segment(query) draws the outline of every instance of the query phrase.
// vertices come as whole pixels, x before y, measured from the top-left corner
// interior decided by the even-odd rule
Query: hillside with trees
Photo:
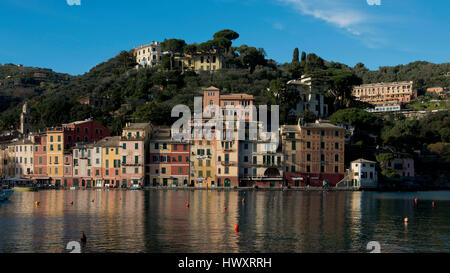
[[[351,96],[352,85],[375,81],[418,79],[418,85],[425,87],[441,83],[448,86],[449,77],[442,76],[443,71],[450,70],[450,64],[432,64],[421,62],[412,63],[405,66],[383,67],[378,71],[369,71],[361,63],[352,68],[344,64],[327,61],[313,53],[300,52],[296,47],[291,63],[279,64],[268,62],[264,49],[245,45],[233,46],[233,42],[240,36],[235,31],[226,29],[216,33],[207,42],[187,44],[183,39],[166,39],[161,44],[162,50],[170,53],[163,56],[162,64],[158,67],[136,69],[135,59],[132,51],[123,51],[118,55],[94,67],[82,76],[71,76],[37,68],[27,68],[9,65],[0,66],[0,80],[14,74],[15,87],[10,81],[2,81],[0,88],[2,103],[0,110],[0,131],[18,126],[21,103],[26,100],[31,108],[33,126],[38,130],[65,122],[92,117],[102,124],[108,126],[116,134],[127,120],[148,120],[156,124],[171,124],[170,113],[172,106],[182,103],[192,106],[194,96],[201,95],[201,88],[213,85],[228,93],[248,93],[255,96],[256,104],[279,104],[281,111],[281,123],[296,123],[296,118],[289,120],[287,113],[296,103],[297,93],[285,85],[288,80],[307,75],[313,76],[313,86],[321,91],[325,96],[331,113],[349,107],[361,108],[368,106],[354,101]],[[225,56],[225,68],[213,73],[205,72],[182,71],[174,66],[174,56],[199,52],[218,52]],[[47,75],[45,79],[35,78],[43,73]]]

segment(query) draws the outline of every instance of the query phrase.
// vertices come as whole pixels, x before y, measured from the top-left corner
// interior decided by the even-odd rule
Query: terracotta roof
[[[135,130],[144,129],[148,126],[150,126],[150,123],[131,123],[130,125],[125,127],[124,130]]]
[[[360,158],[358,159],[353,161],[350,163],[359,162],[364,162],[373,163],[377,163],[374,161],[367,160],[365,159]]]
[[[95,146],[104,147],[115,147],[120,145],[120,136],[113,136],[111,137],[106,137],[101,140],[97,142]]]
[[[254,97],[253,95],[245,94],[225,94],[220,96],[220,99],[254,99]]]

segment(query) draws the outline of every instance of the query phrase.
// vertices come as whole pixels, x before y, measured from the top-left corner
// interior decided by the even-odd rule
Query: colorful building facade
[[[304,123],[300,120],[298,125],[285,125],[281,127],[281,135],[284,158],[285,170],[285,185],[296,187],[301,186],[323,186],[325,180],[331,186],[335,186],[338,182],[344,178],[344,145],[345,129],[328,122]]]
[[[412,81],[403,81],[405,82],[378,83],[359,85],[361,86],[355,86],[352,91],[352,96],[358,100],[363,102],[367,102],[375,105],[380,104],[390,104],[407,103],[417,98],[417,90],[414,90]]]
[[[150,142],[150,150],[149,157],[150,163],[149,174],[150,186],[169,186],[171,187],[184,186],[189,186],[189,176],[190,156],[191,146],[188,141],[178,140],[173,139],[169,128],[158,128],[155,132],[153,137]]]

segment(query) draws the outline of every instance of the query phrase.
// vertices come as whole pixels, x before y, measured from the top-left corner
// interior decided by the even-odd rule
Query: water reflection
[[[170,190],[134,191],[81,190],[69,191],[16,192],[10,201],[0,204],[0,252],[64,252],[68,241],[79,240],[83,230],[87,235],[89,240],[82,252],[365,252],[368,241],[380,241],[382,252],[450,251],[450,204],[444,196],[450,196],[449,192],[427,193],[316,192],[274,191],[247,192],[243,191],[174,191]],[[419,196],[419,205],[414,207],[413,198]],[[236,233],[234,229],[236,224],[240,226],[240,232]],[[436,206],[432,208],[430,200],[436,200]],[[404,216],[409,218],[408,224],[404,225]],[[37,208],[34,204],[35,200],[41,202]],[[190,205],[187,209],[186,202]]]

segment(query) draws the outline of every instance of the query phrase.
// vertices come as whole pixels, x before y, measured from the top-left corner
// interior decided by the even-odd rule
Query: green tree
[[[306,109],[308,110],[303,111],[299,117],[301,119],[305,122],[310,123],[314,123],[316,121],[317,117],[310,109]]]
[[[161,50],[169,52],[170,56],[170,61],[169,59],[170,66],[170,70],[174,69],[173,68],[174,58],[174,54],[179,53],[179,54],[183,53],[183,50],[186,45],[185,41],[181,39],[165,39],[161,44]]]
[[[236,32],[232,30],[228,29],[224,29],[224,30],[219,31],[214,34],[213,37],[216,40],[220,38],[226,38],[226,39],[231,41],[239,38],[239,34]]]
[[[345,107],[349,107],[352,101],[352,90],[354,86],[361,84],[362,81],[355,73],[335,69],[331,69],[331,74],[329,77],[329,81],[330,87],[329,91],[334,98],[334,102],[333,104],[335,112],[340,108]]]
[[[299,63],[299,49],[297,48],[295,48],[293,54],[292,63]]]

